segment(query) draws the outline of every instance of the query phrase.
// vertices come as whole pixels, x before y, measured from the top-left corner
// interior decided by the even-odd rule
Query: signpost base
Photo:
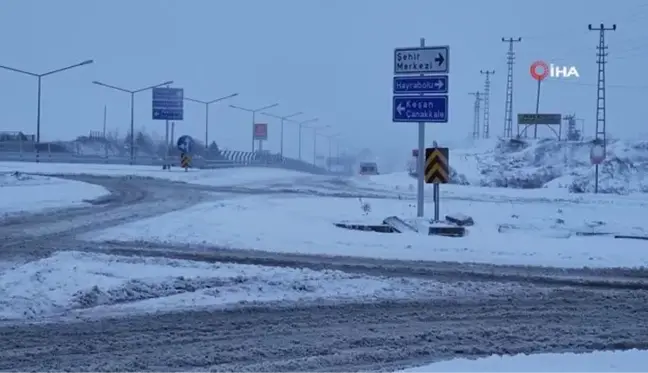
[[[461,226],[446,225],[441,223],[435,223],[429,227],[428,234],[429,235],[443,236],[450,237],[461,237],[465,236],[466,232],[465,227]]]

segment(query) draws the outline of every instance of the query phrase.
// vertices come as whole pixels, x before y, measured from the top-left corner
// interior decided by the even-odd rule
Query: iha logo
[[[579,78],[580,76],[578,71],[575,66],[561,66],[552,64],[548,64],[543,61],[537,61],[531,64],[530,69],[531,76],[536,80],[541,81],[549,76],[553,78]]]

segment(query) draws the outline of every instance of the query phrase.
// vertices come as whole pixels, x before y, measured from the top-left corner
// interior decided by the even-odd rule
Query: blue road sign
[[[193,139],[188,135],[184,135],[180,137],[179,137],[177,141],[177,148],[183,153],[191,153],[193,143]]]
[[[436,76],[398,76],[393,78],[393,94],[415,94],[419,93],[440,94],[447,94],[449,85],[448,83],[449,75],[440,75]]]
[[[393,96],[393,114],[392,116],[393,122],[421,122],[444,123],[448,122],[448,95],[439,95],[437,96]]]
[[[155,120],[183,120],[183,105],[184,101],[183,97],[184,93],[182,88],[163,88],[153,88],[152,93],[152,118]]]

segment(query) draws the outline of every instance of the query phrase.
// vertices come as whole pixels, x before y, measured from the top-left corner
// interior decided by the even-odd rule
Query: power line
[[[598,142],[602,136],[602,143],[605,155],[606,143],[606,106],[605,77],[605,70],[606,58],[609,54],[605,51],[609,48],[605,45],[605,31],[616,31],[616,24],[613,24],[611,28],[606,28],[603,23],[597,28],[593,28],[590,23],[587,28],[591,31],[599,31],[599,44],[597,48],[597,61],[598,69],[597,92],[596,126],[595,138],[598,144]],[[595,166],[595,193],[598,193],[598,186],[599,166],[597,162]]]
[[[482,137],[487,139],[491,135],[489,134],[490,118],[490,86],[491,82],[489,77],[495,73],[494,69],[490,71],[488,70],[480,70],[480,73],[486,76],[484,86],[484,99],[483,97],[484,102],[483,121],[483,128]]]
[[[562,80],[547,80],[547,84],[548,83],[552,85],[555,84],[559,84],[575,86],[590,87],[596,87],[599,85],[591,83],[586,83],[570,81]],[[636,85],[614,84],[606,84],[606,89],[612,88],[621,89],[629,89],[648,90],[648,85]]]
[[[511,38],[506,39],[502,37],[500,41],[509,43],[509,48],[507,54],[507,63],[508,67],[507,76],[505,110],[504,137],[507,138],[512,138],[513,107],[513,67],[515,58],[515,54],[513,46],[515,42],[521,42],[523,38],[519,37],[517,39]]]
[[[482,99],[481,96],[481,92],[477,91],[478,92],[472,92],[468,94],[475,96],[474,108],[473,127],[473,139],[478,139],[480,136],[480,103]]]

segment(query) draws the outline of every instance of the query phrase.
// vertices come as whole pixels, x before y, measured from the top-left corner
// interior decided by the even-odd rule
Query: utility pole
[[[280,104],[276,103],[275,104],[269,105],[262,107],[253,109],[249,108],[246,108],[234,105],[228,105],[232,108],[237,109],[243,111],[250,112],[252,115],[252,153],[255,153],[255,142],[257,137],[255,133],[256,127],[256,113],[260,112],[267,109],[274,108]],[[262,143],[264,139],[258,139],[259,143],[258,151],[261,152],[263,149]],[[266,131],[268,130],[266,126]],[[266,133],[267,138],[267,132]]]
[[[107,121],[107,107],[108,106],[104,105],[103,118],[103,135],[102,133],[104,144],[104,148],[105,158],[108,158],[108,143],[106,131]]]
[[[480,135],[480,114],[481,110],[480,107],[480,103],[482,99],[481,92],[477,91],[478,92],[472,92],[468,94],[475,96],[474,108],[473,127],[473,139],[479,139]]]
[[[317,122],[319,121],[319,118],[314,118],[306,120],[297,123],[298,127],[299,134],[298,141],[298,158],[301,162],[302,160],[302,135],[303,129],[305,124]]]
[[[130,159],[130,163],[132,166],[135,162],[135,138],[134,131],[135,133],[134,120],[134,114],[135,94],[146,91],[156,88],[164,86],[170,86],[174,81],[168,81],[158,84],[134,90],[130,90],[112,85],[108,84],[98,81],[94,81],[91,83],[107,88],[127,93],[130,95]]]
[[[102,135],[105,140],[106,138],[106,134],[107,116],[107,107],[108,106],[104,105],[103,116],[103,133]]]
[[[572,114],[564,116],[564,120],[567,121],[567,141],[580,141],[583,136],[582,129],[577,128],[577,122],[584,120],[580,118],[577,118],[575,114]]]
[[[261,112],[261,114],[279,119],[280,119],[281,128],[280,129],[280,154],[283,159],[284,151],[284,122],[289,119],[302,114],[304,113],[300,111],[301,112],[296,112],[289,115],[283,116],[279,116],[274,114],[263,112]]]
[[[605,51],[609,48],[605,44],[605,31],[616,31],[616,24],[613,24],[611,28],[606,28],[603,23],[597,28],[593,28],[590,23],[587,28],[591,31],[599,31],[599,44],[597,48],[598,79],[597,84],[597,98],[596,121],[595,140],[596,144],[602,143],[604,155],[606,151],[606,108],[605,79],[605,64],[607,63],[606,58],[609,54]],[[595,193],[598,193],[599,164],[595,164]]]
[[[513,114],[513,67],[515,58],[515,54],[513,46],[515,42],[521,42],[523,38],[519,37],[517,39],[511,38],[501,38],[501,41],[509,43],[509,48],[507,54],[507,64],[508,68],[507,75],[506,93],[505,112],[504,138],[512,138]]]
[[[200,100],[187,97],[184,97],[184,101],[185,100],[205,105],[205,122],[204,129],[205,153],[208,153],[209,145],[209,106],[214,103],[215,103],[232,98],[237,97],[240,93],[234,93],[229,95],[208,101]],[[168,120],[167,122],[167,128],[168,126]]]
[[[483,127],[482,138],[488,139],[490,135],[489,133],[490,117],[490,101],[489,103],[490,95],[490,76],[496,72],[493,70],[489,71],[489,70],[484,71],[480,69],[480,73],[486,76],[484,86],[484,99],[483,97],[484,102],[483,121]]]

